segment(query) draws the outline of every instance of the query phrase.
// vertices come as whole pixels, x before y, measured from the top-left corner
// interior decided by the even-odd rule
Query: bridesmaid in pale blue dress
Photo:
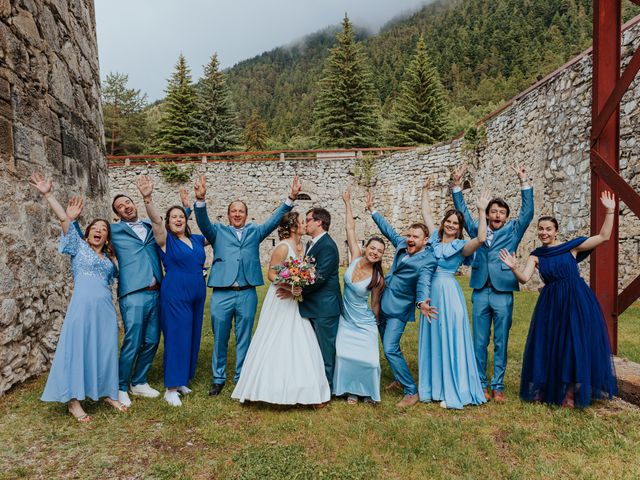
[[[355,231],[355,222],[352,212],[349,189],[342,194],[346,210],[346,229],[348,246],[352,260],[344,276],[344,311],[340,318],[336,340],[336,355],[333,386],[335,396],[348,395],[347,400],[349,404],[356,404],[361,396],[366,403],[380,402],[380,377],[381,371],[379,355],[377,319],[379,315],[380,298],[384,287],[384,278],[381,263],[385,248],[384,241],[378,237],[371,237],[366,244],[363,253],[360,249]],[[369,294],[371,294],[371,308],[369,304]]]
[[[468,241],[463,239],[464,218],[461,213],[454,209],[447,210],[441,225],[437,230],[432,217],[429,202],[429,181],[427,181],[422,192],[423,217],[431,235],[430,242],[438,262],[438,267],[432,278],[431,289],[431,305],[437,309],[438,317],[431,322],[421,316],[418,344],[419,380],[418,393],[422,402],[440,401],[442,408],[460,409],[469,404],[478,405],[486,402],[479,376],[475,359],[466,304],[461,288],[455,278],[459,266],[483,244],[486,238],[486,222],[479,222],[478,237]],[[476,201],[480,219],[483,215],[490,199],[484,192]]]
[[[85,423],[92,421],[79,402],[87,397],[96,400],[106,396],[105,402],[120,411],[125,412],[127,408],[118,401],[118,326],[110,288],[116,273],[115,267],[111,260],[113,253],[110,246],[110,228],[107,220],[95,219],[87,228],[83,238],[74,224],[69,221],[69,216],[76,218],[82,210],[83,202],[80,198],[71,197],[66,212],[52,194],[52,182],[39,173],[34,173],[29,181],[47,200],[51,208],[60,221],[63,231],[59,251],[71,256],[74,281],[74,289],[64,320],[52,365],[41,401],[68,403],[68,410],[78,421]]]

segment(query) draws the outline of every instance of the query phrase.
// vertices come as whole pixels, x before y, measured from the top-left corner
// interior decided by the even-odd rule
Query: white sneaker
[[[179,386],[178,388],[177,386],[177,391],[181,394],[186,395],[192,393],[192,390],[186,386]]]
[[[447,405],[445,401],[441,401],[439,405],[441,406],[439,407],[446,409],[447,407]]]
[[[128,394],[126,391],[119,391],[118,394],[118,401],[127,408],[131,406],[132,403]]]
[[[170,405],[176,407],[181,406],[182,404],[177,390],[166,390],[164,396],[165,401]]]
[[[130,392],[134,395],[140,396],[148,398],[155,398],[159,396],[160,392],[151,387],[147,382],[143,384],[135,385],[130,387]]]

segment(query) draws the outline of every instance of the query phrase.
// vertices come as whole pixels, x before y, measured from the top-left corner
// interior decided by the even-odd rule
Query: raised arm
[[[143,198],[146,212],[152,223],[152,229],[157,245],[164,251],[166,243],[167,232],[162,218],[155,207],[152,201],[152,195],[154,186],[152,181],[148,176],[142,175],[137,180],[136,185]]]
[[[518,217],[516,221],[517,229],[516,233],[517,243],[520,241],[527,229],[533,218],[534,212],[534,205],[533,190],[528,183],[526,171],[524,165],[520,164],[512,168],[518,177],[520,183],[522,200],[521,208]]]
[[[79,225],[75,220],[79,217],[82,211],[84,206],[84,202],[82,198],[77,196],[73,196],[69,198],[66,210],[65,212],[71,224],[82,238],[85,235]]]
[[[194,189],[196,201],[195,208],[194,207],[196,221],[200,230],[210,244],[214,245],[216,239],[217,231],[214,225],[209,219],[205,203],[206,199],[206,180],[204,175],[201,175],[196,181],[194,185]]]
[[[367,194],[367,209],[372,215],[374,221],[384,236],[397,248],[399,243],[403,240],[403,237],[397,233],[393,227],[388,223],[380,213],[376,211],[374,204],[374,198],[372,190],[370,189]]]
[[[351,259],[352,260],[361,256],[362,254],[356,237],[355,226],[355,220],[353,216],[351,203],[350,188],[347,188],[343,193],[342,197],[345,204],[345,220],[347,243],[349,248]]]
[[[486,214],[484,212],[479,217],[477,223],[470,214],[466,205],[462,192],[462,180],[467,170],[466,164],[462,164],[454,169],[452,175],[452,196],[455,208],[462,213],[465,221],[465,229],[470,237],[476,237],[478,232],[478,225],[481,221],[485,221]]]
[[[46,179],[43,174],[39,172],[34,172],[29,179],[30,184],[46,199],[50,207],[60,222],[63,231],[66,236],[70,225],[70,220],[65,210],[53,195],[53,184],[51,179]]]
[[[297,197],[301,189],[301,183],[297,174],[293,179],[289,195],[286,200],[271,216],[267,221],[262,224],[258,225],[258,234],[261,242],[278,227],[280,221],[285,213],[289,211],[293,208],[293,203]]]
[[[614,221],[616,202],[615,197],[610,191],[603,191],[601,197],[601,202],[606,209],[605,219],[598,235],[590,237],[580,245],[573,249],[574,252],[581,252],[590,250],[609,240],[612,232]]]
[[[463,256],[467,257],[471,255],[486,241],[487,227],[487,222],[480,222],[478,225],[478,236],[467,242],[463,248],[462,253]],[[478,198],[476,202],[478,212],[478,216],[480,219],[486,210],[491,198],[487,192],[483,192]]]
[[[427,178],[423,186],[422,191],[422,199],[421,201],[423,218],[424,222],[428,229],[430,235],[432,235],[436,228],[432,215],[429,197],[429,193],[431,185],[431,179]]]
[[[192,210],[188,192],[187,192],[186,188],[182,187],[179,190],[179,194],[182,205],[185,211],[186,217],[188,220],[192,212]]]
[[[529,281],[537,265],[537,257],[531,255],[528,260],[523,270],[520,270],[518,264],[515,254],[511,254],[507,249],[501,249],[499,254],[501,261],[509,267],[519,282],[523,284]]]

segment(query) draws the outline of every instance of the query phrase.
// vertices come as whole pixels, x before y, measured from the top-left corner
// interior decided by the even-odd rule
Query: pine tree
[[[254,110],[248,120],[245,128],[244,135],[245,145],[248,151],[252,150],[263,151],[267,149],[268,135],[267,126],[258,113],[257,110]]]
[[[191,81],[191,75],[184,56],[181,54],[176,65],[174,72],[168,82],[167,95],[164,102],[162,116],[159,123],[159,127],[154,136],[153,145],[151,149],[153,153],[193,153],[198,151],[198,143],[195,135],[194,122],[196,110],[196,96],[194,87]]]
[[[127,87],[128,75],[117,73],[109,73],[104,81],[102,91],[102,102],[105,133],[105,142],[110,155],[131,154],[140,153],[143,149],[147,123],[144,111],[146,103],[146,94],[141,94],[140,90],[132,89]]]
[[[219,62],[216,54],[214,54],[204,69],[204,75],[196,89],[196,102],[197,112],[194,126],[200,152],[219,152],[231,150],[238,143],[239,131],[237,124],[236,114],[223,73],[219,71]]]
[[[322,145],[345,148],[367,147],[376,145],[380,127],[379,100],[373,84],[367,59],[360,44],[355,41],[352,25],[346,14],[342,22],[343,30],[336,35],[337,43],[332,49],[326,62],[314,111],[316,132]]]
[[[389,133],[389,141],[396,146],[406,146],[422,144],[430,144],[444,139],[447,133],[446,112],[443,90],[436,70],[430,63],[426,51],[426,46],[421,35],[417,44],[415,55],[406,70],[400,88],[400,93],[396,102],[393,114],[392,123]]]

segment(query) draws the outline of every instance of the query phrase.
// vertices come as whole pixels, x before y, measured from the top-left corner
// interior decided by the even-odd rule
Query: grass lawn
[[[219,398],[208,398],[212,341],[210,326],[205,322],[200,360],[193,394],[186,398],[182,408],[172,408],[160,399],[135,399],[128,415],[119,414],[99,402],[87,405],[94,420],[89,426],[76,423],[63,406],[39,402],[46,376],[16,388],[0,399],[0,478],[131,478],[188,479],[229,478],[233,479],[328,478],[334,479],[415,478],[575,478],[584,479],[617,478],[640,478],[640,410],[621,401],[599,402],[589,409],[573,411],[519,402],[517,395],[522,352],[536,293],[524,292],[516,294],[514,318],[509,349],[509,364],[506,377],[508,401],[506,405],[489,404],[457,411],[442,410],[437,404],[420,404],[407,411],[398,411],[394,405],[401,396],[383,392],[382,403],[374,407],[363,404],[351,406],[338,399],[322,410],[303,408],[281,408],[258,405],[242,406],[229,398],[233,386],[228,384]],[[637,303],[620,318],[620,355],[640,362],[640,307]],[[403,349],[413,373],[417,375],[417,324],[410,324],[403,338]],[[149,382],[159,389],[162,384],[162,350],[158,352]],[[383,386],[391,380],[388,364],[383,360]],[[259,290],[261,299],[266,289]]]

